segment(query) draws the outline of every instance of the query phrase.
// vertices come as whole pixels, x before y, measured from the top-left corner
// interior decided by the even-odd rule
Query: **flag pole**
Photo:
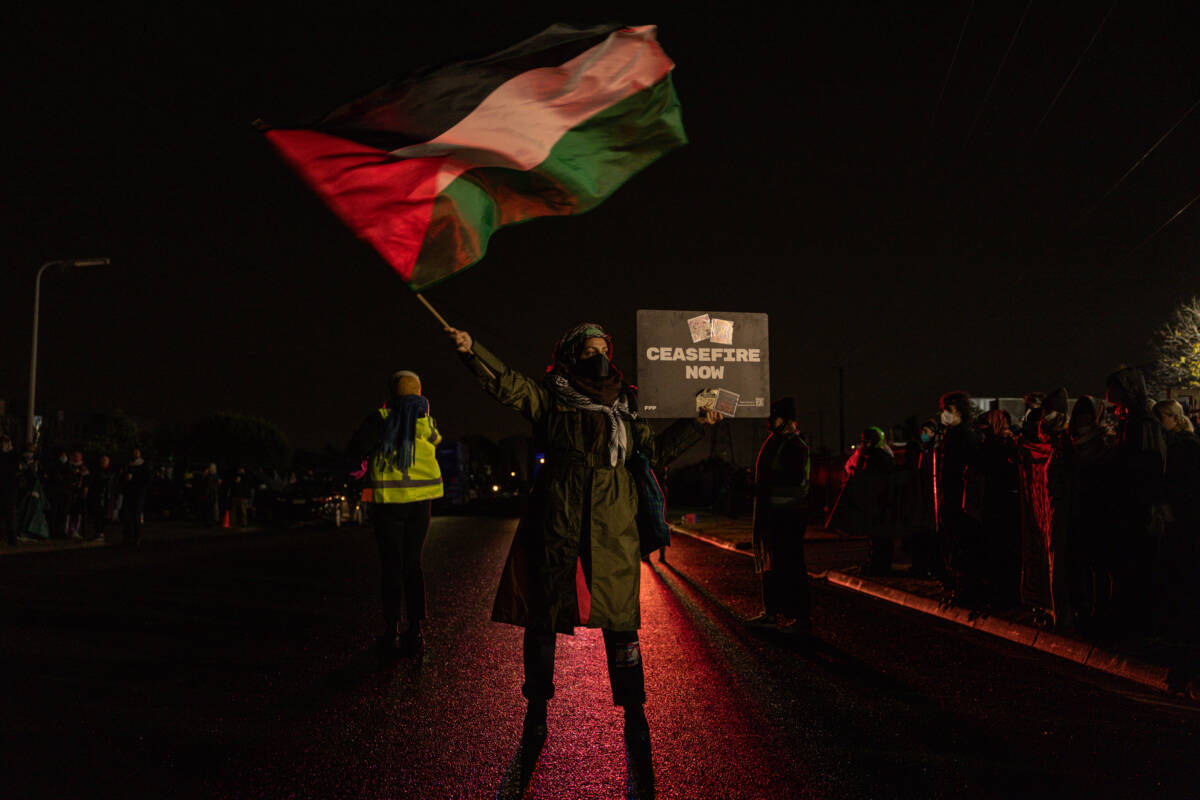
[[[429,302],[421,293],[415,293],[416,297],[444,327],[448,328],[452,327],[442,316]]]
[[[453,328],[445,319],[429,302],[420,292],[415,293],[417,298],[437,320],[441,323],[444,328]],[[497,376],[488,366],[481,361],[480,364],[491,379],[495,380]]]

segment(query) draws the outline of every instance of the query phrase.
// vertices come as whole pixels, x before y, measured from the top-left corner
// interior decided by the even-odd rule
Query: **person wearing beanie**
[[[444,330],[483,390],[530,422],[546,453],[509,552],[493,607],[492,620],[522,627],[525,679],[522,692],[528,702],[522,737],[538,742],[547,735],[547,703],[554,695],[553,669],[557,633],[572,635],[578,625],[602,630],[613,704],[624,709],[626,743],[642,764],[648,764],[649,732],[644,710],[646,699],[643,660],[637,633],[641,623],[639,599],[642,549],[638,525],[640,464],[665,465],[704,436],[704,427],[720,420],[718,411],[701,410],[697,419],[682,419],[657,435],[637,413],[637,392],[613,363],[613,339],[599,324],[582,322],[560,337],[543,378],[535,380],[509,367],[466,332],[448,327]]]
[[[389,401],[366,418],[354,436],[347,452],[355,463],[368,462],[365,483],[371,497],[370,517],[374,524],[381,565],[381,594],[385,628],[377,643],[377,653],[386,664],[402,656],[417,656],[424,646],[420,623],[426,618],[426,596],[421,560],[423,544],[430,525],[432,500],[443,496],[443,485],[435,448],[442,438],[431,415],[429,400],[423,396],[420,377],[410,370],[393,372],[388,383]]]
[[[807,521],[810,461],[809,447],[796,429],[796,404],[792,397],[784,397],[773,402],[770,409],[770,431],[758,454],[755,467],[755,496],[753,526],[753,542],[756,571],[762,574],[763,612],[746,623],[754,627],[775,628],[788,634],[807,634],[811,632],[809,584],[804,554],[804,539]]]

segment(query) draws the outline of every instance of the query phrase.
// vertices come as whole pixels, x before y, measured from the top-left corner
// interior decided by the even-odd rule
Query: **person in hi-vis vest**
[[[349,453],[356,463],[366,461],[365,487],[372,503],[369,514],[374,523],[381,564],[381,589],[385,629],[377,644],[383,658],[418,654],[422,646],[420,623],[425,617],[425,591],[421,562],[422,546],[430,524],[430,501],[443,496],[442,476],[436,458],[436,446],[441,440],[426,397],[422,396],[420,378],[413,372],[405,370],[394,373],[389,380],[390,400],[362,423],[351,442]]]

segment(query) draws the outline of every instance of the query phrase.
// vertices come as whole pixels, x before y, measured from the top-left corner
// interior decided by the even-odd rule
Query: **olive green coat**
[[[640,627],[640,553],[636,514],[639,502],[633,477],[624,465],[610,467],[607,440],[597,443],[594,454],[585,451],[581,411],[561,401],[541,383],[507,367],[477,342],[469,363],[484,390],[532,422],[536,447],[546,453],[546,463],[541,465],[501,577],[493,610],[493,620],[548,632],[572,633],[575,625],[629,632]],[[657,436],[644,420],[626,420],[627,451],[644,451],[656,467],[667,463],[704,436],[702,427],[695,421],[681,420]],[[590,545],[591,581],[585,585],[579,561],[580,544],[586,531]],[[497,376],[494,380],[485,373],[484,363]]]

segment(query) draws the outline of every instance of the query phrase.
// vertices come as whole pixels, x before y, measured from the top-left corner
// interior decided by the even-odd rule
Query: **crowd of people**
[[[0,525],[8,545],[40,539],[103,539],[120,524],[123,545],[139,545],[147,495],[152,481],[151,469],[135,447],[128,461],[121,467],[116,466],[108,455],[102,455],[91,468],[86,464],[81,451],[61,451],[54,463],[44,466],[38,461],[36,448],[31,444],[18,454],[10,437],[6,435],[0,437]]]
[[[955,391],[941,396],[939,416],[926,420],[900,453],[893,452],[880,428],[868,428],[846,464],[848,480],[831,524],[870,535],[872,547],[863,573],[879,575],[891,572],[898,538],[911,553],[913,575],[941,580],[956,603],[983,611],[1019,606],[1034,608],[1045,626],[1102,640],[1120,639],[1131,634],[1200,643],[1200,553],[1200,446],[1195,422],[1175,400],[1151,401],[1141,372],[1124,367],[1108,377],[1105,398],[1082,395],[1070,403],[1066,388],[1026,395],[1024,416],[1018,420],[999,408],[977,414],[967,394]]]
[[[0,537],[10,545],[42,540],[118,541],[124,545],[138,547],[147,515],[164,519],[193,518],[210,527],[229,521],[231,527],[246,528],[252,521],[256,491],[266,488],[279,491],[298,481],[297,473],[253,475],[240,466],[223,476],[214,462],[195,470],[177,471],[171,463],[152,468],[136,447],[121,466],[105,453],[86,463],[82,451],[60,450],[55,460],[43,465],[38,449],[30,444],[18,453],[10,436],[0,434]]]

